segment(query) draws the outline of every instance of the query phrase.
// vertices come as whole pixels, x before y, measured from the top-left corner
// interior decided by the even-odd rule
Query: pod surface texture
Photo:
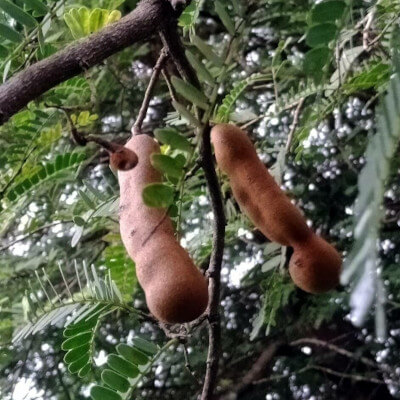
[[[138,135],[132,137],[125,146],[136,153],[139,159],[137,166],[129,171],[119,171],[118,176],[120,187],[120,228],[122,240],[129,255],[135,261],[138,280],[144,290],[148,307],[154,316],[162,322],[171,323],[180,323],[192,321],[201,315],[205,311],[208,301],[208,288],[206,280],[189,256],[175,238],[173,225],[165,209],[149,207],[143,203],[142,192],[146,185],[161,182],[161,174],[151,166],[150,158],[151,154],[160,152],[159,146],[154,139],[147,135]]]
[[[241,209],[264,235],[272,241],[277,242],[283,245],[293,247],[294,253],[289,264],[289,272],[295,284],[305,291],[312,293],[322,293],[332,289],[338,285],[342,262],[341,257],[334,247],[318,236],[309,228],[301,212],[290,200],[278,185],[258,156],[256,151],[250,139],[244,131],[232,124],[218,124],[211,130],[211,140],[214,146],[216,160],[220,169],[228,175],[233,194]]]

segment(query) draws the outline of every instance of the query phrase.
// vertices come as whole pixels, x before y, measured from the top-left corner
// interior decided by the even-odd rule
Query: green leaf
[[[73,374],[77,373],[89,363],[89,361],[90,355],[87,353],[82,356],[82,357],[68,365],[68,369],[71,374]]]
[[[327,63],[331,54],[330,48],[324,47],[319,47],[321,48],[316,48],[309,51],[306,54],[304,62],[304,70],[306,74],[314,76],[318,76],[322,74],[323,68]]]
[[[0,0],[0,8],[4,10],[4,12],[26,27],[34,28],[37,24],[37,22],[31,15],[27,13],[19,7],[8,0]]]
[[[73,219],[73,221],[76,225],[81,227],[85,226],[86,222],[82,217],[78,216],[74,216]]]
[[[181,135],[179,132],[172,128],[163,128],[161,129],[156,129],[154,133],[157,140],[164,144],[168,145],[175,149],[181,150],[187,152],[191,152],[192,146],[188,139]]]
[[[216,0],[215,3],[215,9],[223,24],[229,33],[233,36],[235,35],[235,28],[234,23],[228,13],[224,5],[218,0]]]
[[[175,76],[173,76],[171,80],[172,83],[177,92],[183,96],[186,99],[192,103],[205,110],[209,109],[208,108],[208,101],[207,97],[196,88],[190,84],[180,79]]]
[[[112,12],[108,14],[106,22],[106,25],[109,25],[119,20],[121,17],[122,16],[120,11],[116,10],[113,10]]]
[[[101,29],[106,23],[106,22],[108,15],[107,10],[95,9],[91,12],[90,17],[90,30],[91,32],[95,32]]]
[[[172,101],[173,106],[180,115],[182,117],[190,124],[196,127],[200,128],[201,124],[199,120],[189,111],[182,105],[176,101]]]
[[[182,154],[177,154],[174,158],[175,162],[181,170],[185,165],[186,163],[186,157]]]
[[[180,179],[182,172],[182,167],[179,166],[175,159],[167,155],[159,154],[151,154],[151,164],[160,172],[172,177]]]
[[[91,364],[89,363],[87,364],[86,364],[83,368],[79,370],[78,375],[81,378],[85,377],[90,371],[91,367]]]
[[[159,208],[166,208],[170,206],[174,200],[174,189],[164,184],[160,183],[153,183],[155,184],[150,184],[145,187],[142,193],[142,197],[145,204],[150,207]]]
[[[8,192],[7,195],[8,200],[13,201],[15,201],[17,197],[17,193],[13,190],[12,190]]]
[[[84,33],[79,21],[77,21],[73,14],[71,12],[64,15],[64,20],[70,30],[72,35],[74,39],[78,39],[84,37]]]
[[[74,324],[70,325],[66,328],[64,330],[63,335],[68,338],[74,336],[75,336],[80,333],[86,332],[88,331],[96,325],[97,319],[93,319],[91,320]]]
[[[235,83],[232,89],[225,97],[220,107],[218,108],[216,118],[216,122],[227,122],[230,120],[230,116],[234,108],[236,102],[244,91],[251,85],[256,82],[262,81],[270,79],[269,75],[259,74],[254,74],[241,81]]]
[[[59,154],[56,156],[55,163],[55,170],[58,171],[62,169],[63,167],[63,155]]]
[[[148,356],[137,348],[122,343],[117,346],[117,352],[127,360],[134,364],[139,365],[144,365],[149,361]],[[153,354],[155,353],[151,353],[149,354]]]
[[[122,397],[116,392],[110,389],[100,386],[96,385],[91,388],[91,390],[90,394],[93,400],[122,400]]]
[[[6,47],[2,45],[0,45],[0,56],[1,58],[5,58],[8,54],[8,51]],[[1,37],[1,33],[0,35]]]
[[[129,389],[130,385],[127,379],[122,376],[119,374],[111,370],[107,369],[106,369],[102,371],[101,377],[102,381],[112,389],[113,389],[122,393],[126,393]]]
[[[70,338],[66,340],[62,343],[62,350],[70,350],[83,345],[91,341],[92,335],[92,331],[87,331],[89,332],[84,332]]]
[[[138,349],[144,353],[151,355],[155,355],[159,350],[158,346],[155,345],[155,344],[144,339],[139,337],[137,337],[133,339],[133,345],[138,348]]]
[[[50,10],[45,3],[41,0],[23,0],[26,5],[31,9],[35,10],[38,14],[39,15],[43,15],[47,14]]]
[[[281,259],[281,255],[278,255],[270,259],[262,265],[262,272],[268,272],[273,269],[279,266]]]
[[[0,23],[0,36],[1,36],[8,40],[12,42],[18,43],[22,41],[23,38],[21,34],[16,31],[8,26],[4,24]]]
[[[223,62],[222,58],[215,54],[211,46],[206,43],[201,39],[197,36],[195,34],[192,38],[192,42],[207,59],[220,68],[223,64]]]
[[[80,196],[84,202],[89,208],[94,210],[96,209],[96,205],[90,198],[86,193],[81,190],[78,191]]]
[[[72,363],[80,359],[84,354],[88,352],[90,348],[90,344],[89,343],[85,343],[84,345],[74,348],[68,351],[64,357],[64,361],[68,364]]]
[[[335,24],[329,23],[324,23],[312,26],[306,33],[306,41],[307,45],[311,47],[326,46],[333,40],[335,39],[338,30]]]
[[[108,366],[124,376],[131,378],[134,378],[139,375],[140,372],[138,367],[134,364],[126,359],[118,355],[117,355],[112,354],[108,356],[107,362]],[[143,364],[146,364],[148,360],[146,357],[146,363]]]
[[[343,1],[339,1],[333,0],[331,1],[325,1],[315,5],[311,11],[311,19],[312,23],[334,22],[342,17],[345,9],[346,9],[346,3]]]
[[[185,53],[189,61],[197,73],[199,77],[202,81],[206,82],[213,86],[214,83],[214,78],[203,63],[203,62],[198,59],[193,53],[188,50]]]

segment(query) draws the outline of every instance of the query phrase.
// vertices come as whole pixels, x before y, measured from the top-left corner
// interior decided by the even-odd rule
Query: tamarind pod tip
[[[219,167],[228,175],[233,194],[242,210],[262,233],[271,240],[286,246],[306,240],[312,233],[301,213],[292,203],[276,182],[260,159],[251,141],[246,133],[238,127],[228,124],[218,124],[211,130],[211,139],[214,145],[216,159]]]
[[[289,263],[289,272],[292,279],[296,286],[309,293],[314,294],[324,293],[332,290],[340,284],[340,275],[342,267],[342,258],[335,248],[319,236],[313,235],[309,240],[299,246],[294,247],[294,252]]]
[[[118,149],[110,154],[110,163],[111,167],[117,170],[124,171],[128,171],[134,168],[138,163],[138,157],[136,153],[129,149],[121,145]]]

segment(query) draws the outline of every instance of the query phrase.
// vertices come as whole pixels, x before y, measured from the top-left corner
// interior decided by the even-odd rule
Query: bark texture
[[[19,111],[30,102],[55,86],[71,78],[100,63],[112,55],[137,42],[147,39],[157,31],[161,25],[165,24],[166,20],[175,19],[176,12],[167,0],[141,0],[135,10],[117,22],[94,34],[85,39],[71,45],[50,57],[30,66],[0,86],[0,125],[4,124],[10,117]]]

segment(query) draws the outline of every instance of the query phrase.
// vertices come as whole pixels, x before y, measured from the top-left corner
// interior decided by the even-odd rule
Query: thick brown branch
[[[136,42],[147,39],[154,33],[158,31],[160,26],[165,21],[166,17],[175,13],[168,1],[162,0],[141,0],[135,10],[125,17],[101,31],[92,35],[86,39],[72,45],[50,57],[29,67],[0,86],[0,126],[30,102],[61,82],[71,78],[100,63],[108,57],[129,46]]]

